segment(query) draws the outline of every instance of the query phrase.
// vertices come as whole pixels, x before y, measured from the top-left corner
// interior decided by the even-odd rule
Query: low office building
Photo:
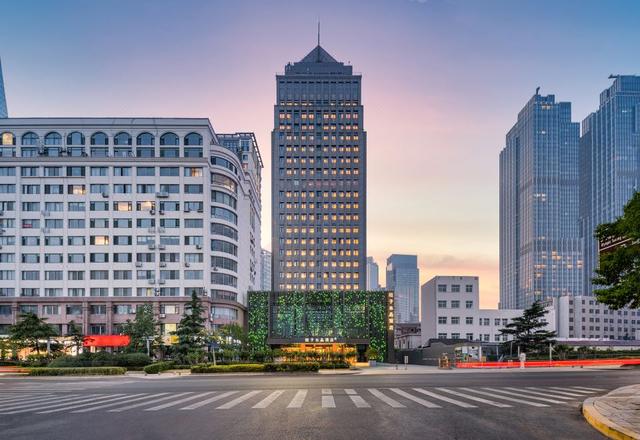
[[[406,350],[415,349],[421,346],[422,342],[421,335],[421,323],[396,323],[395,325],[394,344],[395,348],[401,350]]]
[[[577,296],[573,297],[562,297],[554,299],[555,318],[557,322],[557,338],[576,340],[608,340],[625,341],[640,340],[640,309],[633,309],[625,308],[618,310],[612,310],[604,304],[598,302],[594,296]]]
[[[260,193],[262,161],[253,135],[245,133],[222,135],[215,133],[208,119],[184,118],[10,118],[0,121],[0,336],[26,312],[37,313],[64,335],[70,319],[81,325],[85,335],[119,334],[122,323],[133,318],[138,305],[152,303],[166,335],[174,330],[193,291],[202,296],[207,312],[207,327],[244,321],[248,291],[260,288]]]
[[[422,345],[427,345],[430,339],[464,339],[468,340],[495,343],[508,341],[507,335],[503,335],[499,332],[514,318],[522,315],[523,310],[494,309],[480,309],[479,304],[479,278],[475,276],[436,276],[423,285],[421,289],[421,331]],[[550,311],[547,315],[548,328],[555,329],[555,314]]]
[[[393,358],[393,336],[394,332],[393,311],[393,293],[381,291],[323,291],[287,292],[258,291],[249,293],[248,314],[248,339],[253,350],[262,350],[268,348],[290,351],[345,352],[356,350],[358,361],[365,360],[365,353],[369,347],[375,348],[380,356],[386,360]]]

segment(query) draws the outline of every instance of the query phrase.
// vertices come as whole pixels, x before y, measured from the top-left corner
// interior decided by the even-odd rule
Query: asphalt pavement
[[[295,374],[207,376],[143,376],[72,378],[0,378],[0,438],[13,439],[146,439],[414,439],[603,439],[601,435],[585,422],[579,411],[579,405],[585,398],[604,394],[615,388],[640,382],[640,370],[607,369],[566,371],[489,371],[443,374],[401,374],[369,375],[347,374]]]

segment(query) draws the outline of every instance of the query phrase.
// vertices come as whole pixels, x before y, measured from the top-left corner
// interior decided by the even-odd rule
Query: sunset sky
[[[422,283],[434,275],[480,275],[482,306],[496,307],[498,299],[498,154],[519,111],[540,85],[542,94],[555,94],[558,100],[573,102],[573,121],[580,121],[597,107],[599,92],[610,84],[609,73],[640,74],[640,1],[478,1],[474,0],[300,1],[55,1],[15,1],[3,1],[0,16],[0,47],[10,116],[151,116],[210,117],[216,132],[255,131],[265,162],[262,225],[263,247],[270,248],[270,136],[275,98],[275,75],[287,62],[299,60],[315,46],[317,20],[321,21],[323,47],[338,60],[351,63],[363,75],[364,127],[368,134],[368,253],[380,263],[382,283],[385,261],[390,253],[418,254]]]

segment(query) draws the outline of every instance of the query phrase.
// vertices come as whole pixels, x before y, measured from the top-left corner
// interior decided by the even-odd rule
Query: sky
[[[102,116],[209,117],[216,132],[255,131],[265,164],[262,222],[262,246],[270,249],[270,137],[275,99],[275,74],[284,70],[285,63],[301,60],[316,44],[317,21],[321,22],[321,45],[337,59],[352,65],[363,77],[364,128],[367,132],[368,176],[368,253],[380,263],[382,285],[386,258],[393,253],[418,254],[421,284],[435,275],[479,275],[482,307],[496,308],[499,298],[498,155],[519,111],[540,85],[542,94],[555,94],[557,100],[573,102],[573,121],[580,121],[597,107],[599,93],[610,84],[609,74],[640,74],[640,1],[547,0],[523,1],[497,0],[243,1],[180,1],[150,0],[58,1],[0,0],[0,49],[10,116]]]

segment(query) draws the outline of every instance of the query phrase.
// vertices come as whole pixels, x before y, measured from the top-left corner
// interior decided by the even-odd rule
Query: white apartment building
[[[556,315],[558,338],[576,340],[592,339],[597,340],[640,340],[640,310],[625,308],[618,310],[611,310],[606,305],[599,303],[594,296],[578,296],[572,297],[566,296],[564,297],[554,298],[554,307]]]
[[[22,312],[37,312],[64,335],[67,321],[74,320],[89,335],[118,334],[121,324],[134,317],[137,304],[152,303],[166,335],[174,329],[192,292],[202,295],[208,315],[208,327],[244,320],[247,291],[260,289],[261,157],[252,133],[216,134],[206,118],[9,118],[0,121],[0,333],[4,335]]]
[[[431,339],[465,339],[473,341],[492,342],[503,342],[508,340],[506,335],[500,335],[500,329],[504,328],[512,319],[522,315],[523,310],[491,309],[479,309],[479,278],[475,276],[436,276],[421,286],[421,336],[423,346]],[[552,329],[555,325],[555,317],[554,313],[549,312],[546,319]]]

